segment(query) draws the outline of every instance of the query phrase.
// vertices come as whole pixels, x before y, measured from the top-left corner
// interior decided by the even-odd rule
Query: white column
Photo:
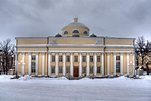
[[[120,53],[120,74],[123,75],[123,53]]]
[[[129,75],[129,53],[127,53],[127,75]]]
[[[36,76],[38,76],[38,53],[36,53]]]
[[[28,56],[28,75],[31,75],[31,53],[29,51]]]
[[[17,75],[18,73],[18,52],[16,52],[15,57],[15,68]]]
[[[101,71],[103,77],[104,75],[104,53],[102,53],[102,60]]]
[[[97,57],[95,52],[94,55],[94,75],[96,78],[96,74],[97,70],[96,71],[97,67]]]
[[[71,53],[70,56],[70,75],[73,76],[73,53]]]
[[[22,56],[22,62],[21,60],[22,68],[22,75],[24,75],[24,66],[25,62],[24,64],[25,53],[23,51]]]
[[[44,68],[45,64],[44,66],[45,57],[44,59],[45,53],[42,53],[42,76],[44,76]]]
[[[110,53],[107,53],[107,65],[108,63],[107,68],[107,74],[109,77],[110,73]]]
[[[116,53],[114,53],[114,75],[116,75]]]
[[[50,54],[52,53],[48,53],[48,76],[51,76],[51,55]]]
[[[55,60],[56,58],[55,63],[56,63],[55,66],[55,72],[57,77],[58,75],[58,61],[59,63],[58,58],[58,54],[57,52],[55,56],[56,56]]]
[[[135,53],[133,53],[133,76],[135,73]]]
[[[66,53],[64,53],[63,56],[63,76],[67,75],[66,74]]]
[[[89,76],[90,66],[89,68],[90,56],[88,52],[87,54],[87,73],[86,71],[87,74],[85,75]]]
[[[79,65],[79,77],[82,77],[82,54],[80,52],[80,56]]]

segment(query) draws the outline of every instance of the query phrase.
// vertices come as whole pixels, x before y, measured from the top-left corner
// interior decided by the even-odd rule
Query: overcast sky
[[[8,38],[10,38],[14,44],[15,42],[15,37],[22,36],[22,37],[27,36],[31,37],[44,36],[53,36],[58,33],[61,33],[61,29],[65,26],[72,22],[74,17],[78,17],[79,21],[80,22],[84,24],[88,27],[90,28],[90,33],[93,33],[99,36],[120,37],[129,37],[136,38],[139,36],[145,36],[145,39],[151,41],[151,0],[0,0],[0,42]]]

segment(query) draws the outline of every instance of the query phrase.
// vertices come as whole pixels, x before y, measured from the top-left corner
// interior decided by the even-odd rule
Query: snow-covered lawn
[[[103,79],[94,79],[84,78],[80,80],[68,80],[64,77],[60,78],[32,78],[28,76],[20,78],[21,79],[8,79],[13,76],[8,76],[0,75],[0,101],[151,101],[151,76],[142,76],[141,79],[132,79],[124,77],[113,78],[107,79],[109,78]]]

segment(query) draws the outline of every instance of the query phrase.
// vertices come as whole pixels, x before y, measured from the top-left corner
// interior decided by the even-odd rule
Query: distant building
[[[0,75],[2,71],[2,50],[0,48]]]
[[[151,43],[149,43],[149,68],[151,72]]]
[[[87,76],[89,77],[93,76],[98,77],[104,76],[121,75],[130,75],[134,74],[135,63],[134,44],[134,38],[105,37],[94,35],[96,34],[89,34],[90,29],[88,27],[81,23],[79,23],[77,18],[74,18],[74,22],[70,23],[66,26],[62,28],[62,34],[58,34],[54,36],[42,37],[16,37],[16,70],[17,70],[19,74],[26,75],[26,74],[34,76],[48,76],[52,77],[67,76],[69,75],[74,77],[78,77]]]

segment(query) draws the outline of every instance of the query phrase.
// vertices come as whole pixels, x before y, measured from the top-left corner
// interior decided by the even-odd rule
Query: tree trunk
[[[150,72],[149,70],[148,64],[148,62],[146,65],[146,70],[148,76]]]

